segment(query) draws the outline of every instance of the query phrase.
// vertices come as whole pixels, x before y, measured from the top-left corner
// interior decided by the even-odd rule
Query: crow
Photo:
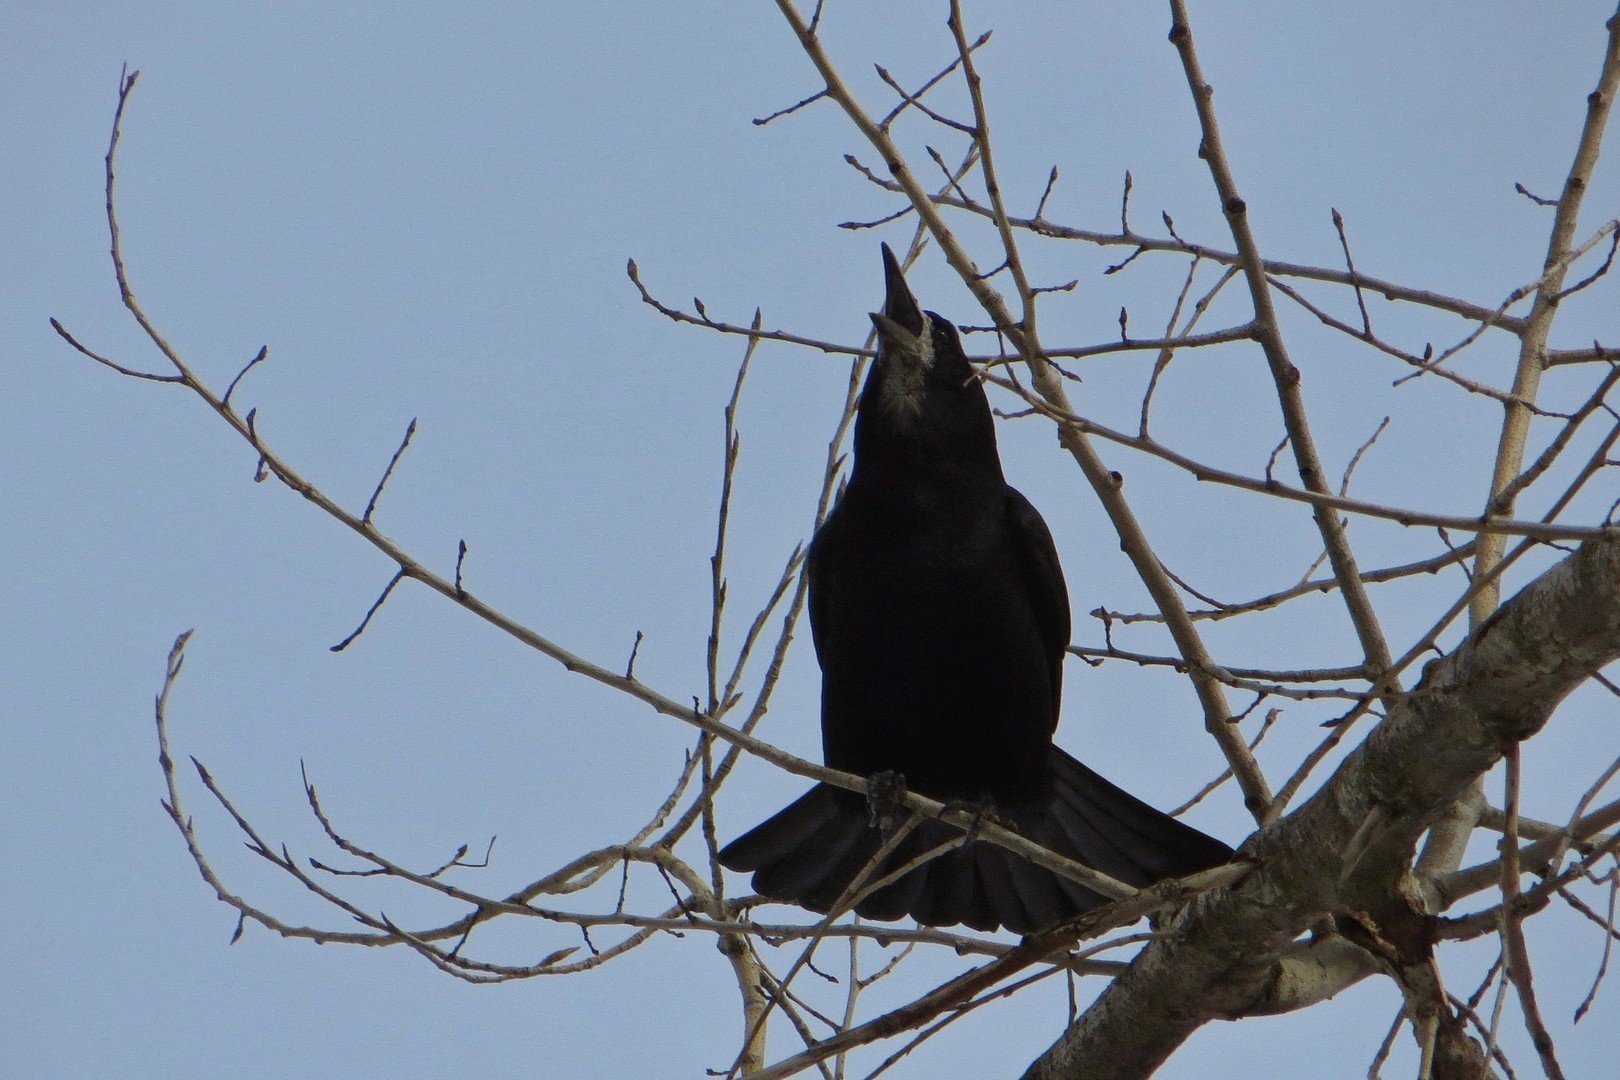
[[[1027,838],[1129,884],[1141,886],[1227,862],[1231,848],[1132,797],[1053,745],[1071,616],[1066,584],[1050,532],[1033,505],[1003,478],[989,402],[951,322],[919,307],[890,248],[882,246],[887,291],[882,311],[872,315],[880,346],[859,398],[852,470],[842,496],[812,540],[807,561],[810,623],[822,674],[823,751],[827,766],[866,776],[891,774],[908,788],[942,801],[974,805]],[[892,831],[861,795],[822,784],[721,850],[719,860],[732,871],[751,872],[756,893],[825,914],[864,872],[869,885],[962,833],[938,820],[924,819],[875,867],[869,866]],[[864,917],[1030,934],[1105,903],[1108,898],[983,840],[972,839],[863,897],[853,908]]]

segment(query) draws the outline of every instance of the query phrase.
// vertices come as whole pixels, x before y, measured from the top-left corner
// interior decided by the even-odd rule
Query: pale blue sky
[[[282,487],[252,484],[253,456],[199,401],[171,387],[125,381],[69,352],[46,319],[133,366],[159,364],[117,302],[101,213],[101,166],[121,64],[144,72],[126,122],[120,186],[126,257],[147,311],[217,387],[266,343],[271,356],[237,391],[273,444],[335,497],[360,507],[411,417],[421,429],[377,516],[381,528],[445,572],[466,537],[470,587],[568,648],[615,667],[644,630],[637,674],[679,700],[700,691],[722,408],[739,343],[669,324],[635,298],[625,259],[671,304],[699,294],[715,315],[856,342],[880,293],[876,241],[910,236],[835,229],[894,207],[840,160],[873,157],[826,102],[763,130],[750,124],[818,85],[773,4],[603,5],[11,4],[0,19],[0,479],[8,498],[0,526],[0,703],[7,765],[0,793],[0,1072],[18,1076],[693,1076],[730,1062],[740,1024],[727,969],[707,938],[659,941],[589,976],[482,989],[453,982],[410,954],[283,942],[255,926],[228,948],[235,917],[203,886],[162,810],[150,705],[174,634],[197,629],[172,712],[176,752],[201,757],[270,837],[327,856],[301,802],[300,759],[356,839],[420,865],[498,833],[495,866],[466,884],[496,892],[632,830],[668,788],[689,731],[540,659],[421,589],[403,586],[354,649],[332,655],[392,572],[381,557]],[[1601,55],[1605,4],[1308,4],[1194,3],[1194,27],[1260,242],[1274,258],[1337,264],[1330,207],[1345,213],[1362,270],[1492,304],[1538,272],[1548,217],[1511,188],[1557,193]],[[997,36],[982,58],[1010,197],[1030,210],[1053,161],[1064,173],[1048,214],[1069,224],[1110,228],[1128,167],[1137,227],[1156,232],[1164,209],[1185,237],[1227,245],[1161,5],[992,4],[968,17]],[[1434,384],[1389,390],[1399,372],[1288,314],[1326,457],[1337,469],[1387,412],[1397,420],[1358,474],[1365,497],[1477,512],[1497,413]],[[848,366],[818,353],[763,347],[743,401],[730,588],[739,628],[807,524]],[[1306,514],[1207,488],[1110,448],[1169,564],[1226,598],[1291,584],[1315,553]],[[1061,743],[1158,805],[1177,803],[1219,767],[1184,684],[1149,673],[1073,666]],[[1370,982],[1303,1016],[1207,1027],[1162,1075],[1361,1076],[1399,1002],[1388,984]],[[1050,520],[1070,578],[1080,641],[1099,638],[1085,612],[1143,601],[1080,476],[1035,420],[1002,425],[1007,471]],[[1159,433],[1207,459],[1258,472],[1278,431],[1237,419],[1270,393],[1256,356],[1227,347],[1179,362],[1154,413]],[[1082,281],[1045,310],[1047,344],[1107,341],[1128,304],[1134,332],[1158,331],[1185,266],[1167,258],[1101,277],[1122,252],[1049,245],[1028,252],[1043,279]],[[1067,1002],[1056,983],[965,1020],[900,1066],[898,1076],[1012,1075],[1060,1032]],[[950,54],[942,4],[889,4],[880,18],[829,5],[827,45],[868,100],[888,106],[872,60],[914,84]],[[1620,1016],[1612,991],[1572,1035],[1567,1020],[1596,962],[1597,931],[1568,917],[1535,924],[1548,1008],[1573,1075],[1598,1075]],[[1613,751],[1613,700],[1583,695],[1528,752],[1532,810],[1557,817]],[[1341,605],[1325,599],[1253,624],[1210,628],[1219,659],[1279,665],[1353,660]],[[341,924],[254,860],[188,772],[189,807],[230,885],[294,919]],[[817,753],[814,663],[801,640],[764,733],[797,753]],[[1131,425],[1145,368],[1117,358],[1087,369],[1075,400],[1102,421]],[[720,828],[735,834],[803,785],[751,765],[728,788]],[[1400,652],[1457,586],[1446,579],[1377,596]],[[1261,761],[1283,777],[1330,711],[1291,706]],[[926,306],[977,323],[967,292],[931,254],[911,278]],[[1433,546],[1392,526],[1357,523],[1352,534],[1369,565]],[[1557,345],[1612,333],[1612,285],[1570,310]],[[1247,833],[1237,796],[1223,790],[1192,819],[1234,843]],[[514,933],[484,940],[498,959],[537,958],[572,938]],[[1606,162],[1588,200],[1587,228],[1617,213],[1620,184]],[[1458,333],[1376,301],[1375,318],[1393,334]],[[361,893],[402,921],[444,913],[404,892]],[[1512,357],[1498,339],[1467,370],[1502,380]],[[915,123],[901,132],[922,166],[921,142],[954,143]],[[942,957],[919,965],[917,987],[964,964]],[[1546,392],[1566,401],[1582,383],[1561,373]],[[1242,321],[1235,295],[1206,326]],[[1392,1071],[1412,1070],[1405,1036]]]

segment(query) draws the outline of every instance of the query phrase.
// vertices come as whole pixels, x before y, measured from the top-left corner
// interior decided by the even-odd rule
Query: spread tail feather
[[[1227,862],[1233,853],[1228,846],[1143,803],[1055,747],[1051,750],[1052,792],[1045,805],[1003,812],[1004,819],[1029,839],[1138,888]],[[854,909],[863,917],[884,922],[910,916],[926,926],[965,925],[984,932],[1003,927],[1027,935],[1104,904],[1107,898],[987,842],[973,841],[928,862],[862,899]],[[782,811],[726,846],[718,857],[731,870],[754,873],[753,886],[760,895],[826,914],[871,863],[883,840],[861,795],[819,784]],[[955,828],[930,819],[921,823],[864,880],[872,883],[959,834]]]

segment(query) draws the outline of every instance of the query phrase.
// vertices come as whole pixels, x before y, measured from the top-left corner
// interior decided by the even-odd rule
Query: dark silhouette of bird
[[[882,313],[872,315],[880,345],[858,402],[852,472],[841,498],[813,539],[807,561],[810,621],[822,675],[823,749],[827,766],[866,776],[894,773],[906,787],[942,801],[975,805],[1031,840],[1131,885],[1141,886],[1229,861],[1231,848],[1128,795],[1054,745],[1071,608],[1051,534],[1037,511],[1002,475],[990,405],[952,323],[918,306],[888,245],[883,246],[886,292]],[[853,909],[866,918],[1033,933],[1109,899],[982,839],[971,840],[868,894]],[[826,913],[869,865],[894,826],[861,795],[821,784],[720,851],[722,865],[753,874],[753,887],[762,896]],[[962,831],[926,818],[864,880],[874,883]]]

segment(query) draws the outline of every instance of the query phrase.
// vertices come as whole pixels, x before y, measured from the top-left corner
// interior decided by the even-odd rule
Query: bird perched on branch
[[[807,563],[810,621],[821,670],[824,757],[828,766],[866,776],[893,774],[912,790],[943,801],[976,804],[1001,823],[1043,846],[1136,887],[1218,865],[1233,854],[1227,846],[1139,801],[1053,745],[1071,616],[1065,582],[1050,533],[1038,512],[1002,475],[990,406],[952,323],[919,308],[889,247],[883,246],[886,292],[882,312],[872,315],[880,345],[858,402],[852,472],[843,495],[811,542]],[[720,862],[735,871],[751,871],[758,894],[825,913],[856,885],[869,886],[962,834],[954,826],[925,818],[876,861],[892,831],[857,793],[822,784],[720,851]],[[1109,899],[982,839],[971,840],[859,898],[853,909],[867,918],[1034,933]]]

